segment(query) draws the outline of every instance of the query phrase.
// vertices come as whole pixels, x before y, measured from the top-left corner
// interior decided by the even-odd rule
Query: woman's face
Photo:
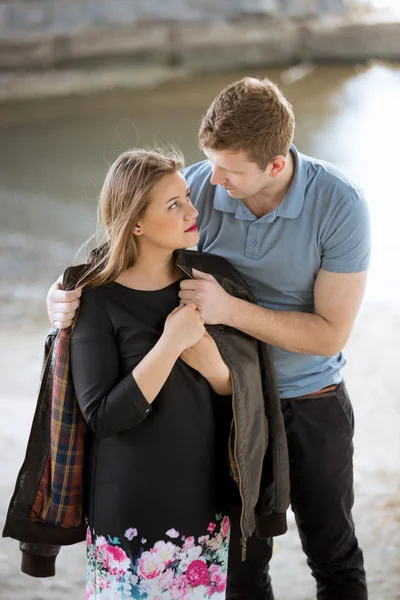
[[[149,202],[144,214],[138,221],[134,233],[139,236],[141,248],[145,248],[145,244],[172,251],[181,248],[192,247],[198,243],[199,237],[196,221],[198,212],[191,202],[186,181],[182,173],[176,172],[163,176],[154,186],[149,195]]]

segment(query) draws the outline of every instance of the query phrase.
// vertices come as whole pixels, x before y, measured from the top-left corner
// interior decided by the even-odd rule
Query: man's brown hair
[[[250,160],[256,163],[263,171],[278,155],[287,156],[294,134],[295,120],[292,108],[277,86],[267,78],[261,79],[246,77],[225,87],[214,100],[203,118],[199,133],[199,144],[201,149],[242,151],[246,152]]]

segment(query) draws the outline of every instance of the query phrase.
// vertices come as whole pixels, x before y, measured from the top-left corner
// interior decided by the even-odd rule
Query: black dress
[[[88,426],[86,460],[87,570],[87,600],[130,599],[187,600],[207,598],[224,599],[225,593],[230,525],[223,491],[227,482],[227,439],[230,414],[230,398],[217,396],[203,377],[179,359],[155,401],[149,405],[130,373],[156,343],[162,333],[166,317],[178,304],[179,281],[163,289],[149,292],[134,290],[116,283],[84,292],[77,323],[72,336],[71,357],[72,374],[78,401]]]

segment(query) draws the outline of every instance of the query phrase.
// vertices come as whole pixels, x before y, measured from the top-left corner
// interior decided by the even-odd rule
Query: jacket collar
[[[193,268],[213,275],[230,295],[247,298],[249,302],[255,302],[248,285],[234,269],[230,264],[220,257],[197,251],[182,249],[178,249],[173,252],[176,265],[183,271],[188,278],[193,278]],[[63,277],[63,287],[66,291],[73,289],[90,266],[92,261],[101,249],[101,248],[91,252],[88,262],[86,263],[67,267],[64,272]],[[222,266],[221,261],[223,261],[223,273],[220,273]]]
[[[63,277],[63,290],[70,290],[74,288],[76,284],[89,268],[95,257],[101,253],[101,248],[96,248],[91,252],[87,263],[69,266],[64,270]],[[190,260],[188,252],[182,249],[179,249],[174,252],[175,263],[189,278],[193,278],[192,271],[193,267],[192,265],[193,261]]]

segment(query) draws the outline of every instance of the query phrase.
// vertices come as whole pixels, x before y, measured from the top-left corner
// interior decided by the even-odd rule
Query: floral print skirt
[[[88,526],[87,531],[87,577],[86,600],[146,600],[199,600],[211,598],[215,600],[224,600],[226,590],[230,528],[229,516],[219,514],[208,526],[204,534],[196,539],[187,532],[180,532],[172,528],[165,532],[165,537],[149,547],[144,533],[133,527],[126,529],[123,541],[116,537],[98,535]],[[140,551],[132,557],[132,548],[136,547],[140,539]]]

